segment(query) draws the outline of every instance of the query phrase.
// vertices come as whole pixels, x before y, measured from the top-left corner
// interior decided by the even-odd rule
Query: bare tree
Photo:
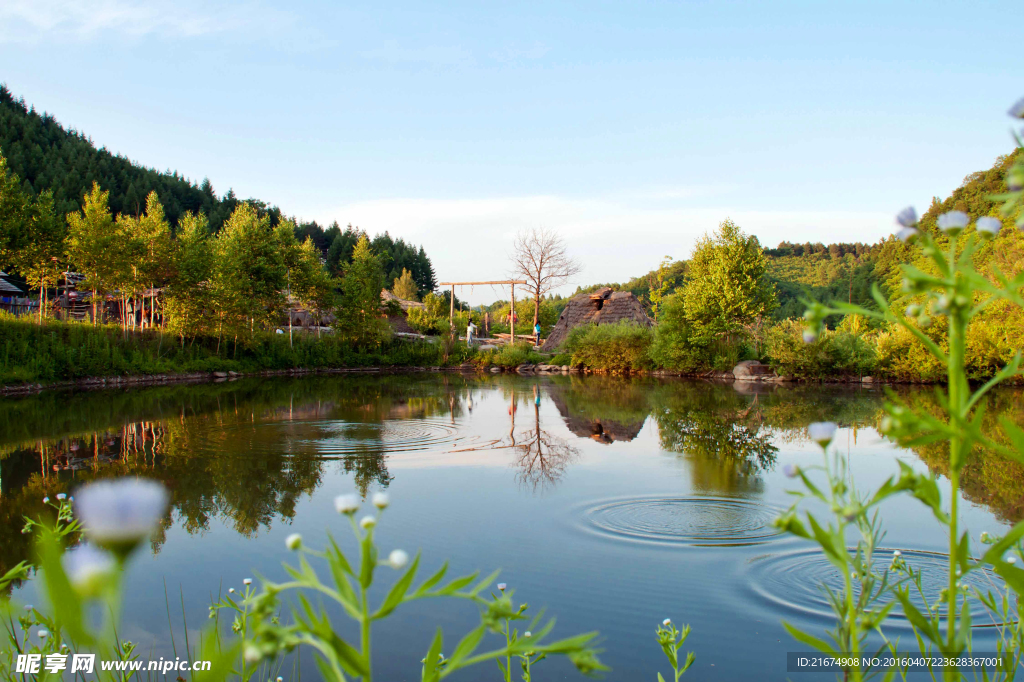
[[[547,228],[533,228],[518,232],[515,240],[512,257],[514,275],[527,281],[525,288],[533,296],[535,305],[534,325],[538,321],[541,298],[552,290],[565,284],[582,269],[582,264],[569,256],[565,244],[560,235]]]

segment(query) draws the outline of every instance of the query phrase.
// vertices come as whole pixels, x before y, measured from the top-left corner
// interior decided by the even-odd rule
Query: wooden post
[[[514,283],[511,286],[510,320],[511,342],[514,346],[515,340],[515,311],[514,304],[515,306]]]
[[[455,285],[452,285],[451,289],[450,306],[450,327],[454,330],[454,307],[455,289]]]

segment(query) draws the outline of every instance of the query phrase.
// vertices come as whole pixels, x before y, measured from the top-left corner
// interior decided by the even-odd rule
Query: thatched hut
[[[542,347],[542,351],[555,351],[566,339],[571,328],[589,324],[608,324],[627,321],[646,326],[653,326],[654,322],[647,314],[642,304],[631,292],[613,291],[609,286],[589,294],[580,294],[571,298]]]

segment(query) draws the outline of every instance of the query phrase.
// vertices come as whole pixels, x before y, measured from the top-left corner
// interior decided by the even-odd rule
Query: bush
[[[525,363],[539,364],[543,361],[544,357],[533,350],[532,344],[525,342],[516,342],[518,343],[505,345],[496,350],[485,351],[478,354],[475,361],[479,367],[487,367],[492,365],[505,368],[515,367]]]
[[[614,324],[588,325],[572,328],[562,349],[572,357],[571,364],[598,370],[623,371],[636,371],[652,367],[649,353],[654,334],[651,328],[627,321],[622,321]]]
[[[878,366],[878,355],[873,337],[860,333],[859,328],[841,325],[837,330],[823,330],[816,340],[808,343],[803,340],[804,322],[792,319],[783,321],[769,329],[766,342],[766,351],[770,365],[779,375],[803,378],[823,378],[829,376],[862,376],[874,373]]]

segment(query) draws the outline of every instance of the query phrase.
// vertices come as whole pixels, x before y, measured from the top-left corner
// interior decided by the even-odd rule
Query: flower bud
[[[815,422],[808,425],[808,432],[811,439],[819,444],[823,448],[827,448],[833,439],[837,430],[837,425],[833,422]]]
[[[802,336],[804,343],[810,344],[817,340],[818,336],[817,332],[810,328],[805,328],[803,331]]]
[[[788,478],[794,478],[799,475],[799,467],[791,463],[787,463],[789,464],[784,465],[782,469],[784,475]]]
[[[352,515],[357,511],[360,505],[360,500],[358,496],[354,494],[348,494],[335,497],[334,502],[336,511],[341,514]]]
[[[896,216],[896,223],[905,228],[912,227],[918,223],[918,216],[914,207],[908,206],[899,212]]]
[[[294,551],[298,550],[302,544],[302,538],[300,534],[296,533],[291,534],[287,537],[285,543],[288,550]]]
[[[376,524],[376,519],[371,516],[365,516],[360,520],[359,525],[364,529],[369,529],[373,528]]]
[[[1024,118],[1024,98],[1020,98],[1008,111],[1009,116],[1016,118]]]
[[[907,307],[905,313],[907,317],[914,318],[920,315],[922,309],[920,305],[916,304],[912,304]]]
[[[168,506],[169,496],[167,489],[159,482],[143,479],[124,478],[87,484],[80,491],[74,506],[88,538],[98,545],[114,552],[123,558],[158,526]]]
[[[248,586],[252,584],[252,579],[248,578],[244,579],[243,580],[243,584],[246,586]]]
[[[662,625],[667,627],[667,626],[671,625],[671,619],[669,618],[667,618],[662,621]]]
[[[391,552],[388,558],[388,563],[392,568],[397,570],[402,568],[408,564],[409,558],[408,554],[404,551],[400,549],[396,549]]]
[[[389,504],[389,497],[386,493],[382,492],[378,492],[373,495],[372,502],[374,506],[381,510],[385,509]]]
[[[1002,224],[1000,220],[996,218],[987,216],[978,219],[976,223],[976,229],[984,236],[989,237],[993,237],[1000,231]]]
[[[39,629],[37,633],[37,634],[39,638],[44,640],[50,637],[50,633],[48,630],[44,629]]]
[[[507,584],[505,583],[498,583],[496,588],[500,590],[499,591],[503,592],[507,589]]]
[[[62,559],[67,576],[73,588],[83,597],[95,597],[100,595],[107,579],[115,573],[115,562],[111,555],[90,544],[85,544],[67,552]]]
[[[896,234],[897,238],[902,242],[909,242],[919,234],[919,231],[913,227],[904,227],[897,231]]]
[[[955,210],[941,214],[937,220],[937,225],[942,231],[951,236],[959,234],[962,229],[968,225],[970,220],[968,215],[961,211]]]

